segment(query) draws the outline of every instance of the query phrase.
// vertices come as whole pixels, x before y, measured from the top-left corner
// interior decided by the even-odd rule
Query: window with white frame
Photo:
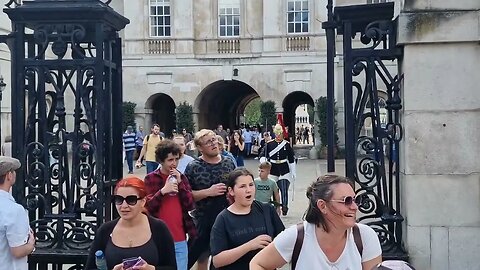
[[[309,0],[287,0],[287,27],[288,33],[309,33]]]
[[[149,16],[150,20],[150,37],[167,37],[171,36],[171,15],[170,0],[149,0],[149,4],[150,12]]]
[[[218,25],[219,37],[236,37],[240,35],[240,0],[220,0],[218,7],[218,14],[219,16]]]

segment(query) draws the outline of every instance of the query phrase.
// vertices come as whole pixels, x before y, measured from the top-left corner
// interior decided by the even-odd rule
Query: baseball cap
[[[20,160],[6,156],[0,156],[0,176],[6,175],[8,172],[18,170],[21,166]]]

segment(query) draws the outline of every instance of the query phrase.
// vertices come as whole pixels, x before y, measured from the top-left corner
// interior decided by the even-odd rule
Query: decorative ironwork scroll
[[[404,76],[397,74],[397,61],[402,55],[402,49],[396,46],[396,22],[392,21],[393,13],[393,3],[341,7],[335,9],[336,24],[338,33],[343,35],[344,83],[344,90],[346,175],[355,181],[357,196],[364,196],[364,201],[359,207],[360,214],[359,221],[369,225],[377,232],[380,240],[385,258],[407,259],[407,255],[402,246],[402,223],[404,219],[401,213],[400,197],[399,146],[403,136],[403,130],[400,120],[400,111],[402,107],[400,95],[400,85]],[[361,44],[356,43],[354,47],[354,40],[359,40]]]
[[[120,128],[122,111],[121,43],[118,33],[129,21],[114,11],[105,3],[98,0],[72,1],[76,3],[75,9],[68,8],[69,1],[38,1],[23,1],[22,5],[12,0],[5,11],[12,21],[13,32],[5,38],[12,53],[12,140],[13,156],[21,160],[22,166],[16,177],[23,180],[14,187],[14,197],[27,208],[36,239],[36,250],[29,258],[29,269],[61,269],[68,264],[69,269],[81,269],[98,226],[114,217],[111,199],[113,185],[122,177],[122,132]],[[77,13],[83,15],[79,19]]]

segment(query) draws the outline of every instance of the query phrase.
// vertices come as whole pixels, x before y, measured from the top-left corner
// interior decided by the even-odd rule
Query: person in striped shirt
[[[128,173],[131,174],[133,173],[133,155],[136,148],[135,139],[136,141],[136,135],[133,131],[133,130],[132,126],[127,126],[127,130],[126,131],[123,135],[123,142],[126,160],[127,160],[128,169]]]

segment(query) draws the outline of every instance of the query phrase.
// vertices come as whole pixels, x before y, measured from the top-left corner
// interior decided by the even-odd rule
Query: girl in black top
[[[236,161],[238,167],[243,167],[244,165],[244,152],[245,144],[242,136],[241,135],[240,131],[236,130],[233,133],[231,142],[230,142],[228,151],[231,152],[234,157],[235,157]]]
[[[255,186],[252,174],[244,168],[237,168],[229,174],[227,182],[228,194],[234,201],[228,208],[223,210],[217,217],[213,226],[211,234],[210,243],[213,265],[216,269],[233,270],[240,270],[249,269],[249,263],[256,253],[268,245],[274,237],[284,230],[284,226],[272,205],[254,201],[255,195]]]
[[[100,249],[104,252],[108,269],[119,270],[124,270],[122,262],[124,259],[141,256],[142,262],[137,266],[131,269],[148,270],[176,270],[176,264],[174,242],[172,237],[166,225],[160,220],[146,215],[141,212],[144,210],[146,193],[144,182],[140,179],[135,177],[131,177],[122,180],[118,183],[115,189],[114,201],[120,217],[115,220],[102,224],[96,233],[95,238],[90,249],[85,269],[96,269],[95,260],[95,252]]]

